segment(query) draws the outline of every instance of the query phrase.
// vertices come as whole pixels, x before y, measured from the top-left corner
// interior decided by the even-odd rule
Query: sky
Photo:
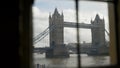
[[[75,2],[72,0],[34,0],[34,3],[32,7],[33,17],[33,37],[34,37],[45,30],[49,25],[49,21],[48,18],[50,17],[48,16],[53,14],[55,8],[57,8],[59,13],[61,14],[63,11],[64,17],[64,21],[72,22],[76,22],[75,7]],[[100,14],[99,15],[102,20],[104,17],[105,21],[105,28],[109,33],[109,27],[108,22],[109,24],[108,17],[108,12],[107,3],[103,2],[86,1],[79,1],[79,23],[83,23],[90,24],[90,21],[95,19],[96,14]],[[71,28],[65,27],[64,30],[64,42],[65,44],[72,43],[76,43],[76,28]],[[84,41],[87,43],[91,43],[91,31],[90,29],[86,29],[80,28],[80,42],[82,43]],[[33,46],[38,47],[42,47],[49,46],[49,36],[48,34],[45,38]],[[109,40],[109,38],[106,34],[106,40]]]

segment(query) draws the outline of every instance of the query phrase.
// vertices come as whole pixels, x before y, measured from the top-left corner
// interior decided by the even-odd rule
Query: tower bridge
[[[50,43],[50,47],[46,52],[46,56],[47,58],[60,57],[60,58],[63,57],[69,57],[69,55],[65,45],[64,44],[64,27],[76,28],[77,24],[74,22],[68,22],[64,21],[64,17],[63,13],[61,14],[60,15],[57,9],[58,8],[55,8],[55,10],[53,14],[51,15],[49,15],[49,27],[51,27],[51,25],[55,25],[54,28],[53,30],[53,28],[49,28],[50,31],[49,32],[50,36],[49,34],[50,38],[49,36]],[[92,44],[91,48],[89,52],[89,54],[99,54],[104,53],[101,51],[104,51],[105,43],[105,26],[104,19],[100,19],[99,15],[97,14],[93,22],[91,19],[91,24],[80,23],[78,24],[79,28],[91,29],[92,39]]]

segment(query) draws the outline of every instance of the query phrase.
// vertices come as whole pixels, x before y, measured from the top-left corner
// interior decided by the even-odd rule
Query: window
[[[110,38],[112,38],[112,39],[110,39],[111,40],[110,45],[114,45],[114,46],[111,46],[110,50],[112,50],[112,51],[110,51],[110,58],[111,58],[111,62],[113,65],[116,65],[118,61],[116,61],[116,57],[117,57],[115,54],[116,54],[116,48],[115,45],[116,45],[116,42],[115,42],[116,41],[115,34],[116,32],[112,32],[110,33],[111,35],[110,35]],[[113,13],[111,9],[113,9],[111,8],[112,5],[114,6],[114,4],[111,1],[110,4],[108,4],[108,5],[110,9],[109,10],[111,10],[109,16],[110,17],[110,24],[112,24],[112,26],[110,25],[110,27],[113,27],[112,29],[110,29],[110,31],[114,31],[115,29],[114,29],[115,27],[113,27],[114,26],[114,23],[113,22],[114,22],[114,20],[112,20],[114,18],[114,15],[111,14],[114,14],[114,12]],[[64,42],[56,39],[56,40],[60,42]],[[55,63],[61,60],[59,60],[56,61],[56,60],[53,63],[55,62]],[[86,44],[86,42],[83,41],[83,44]],[[60,33],[58,29],[58,35]],[[28,52],[29,50],[28,51],[26,50],[27,51],[26,54],[28,55],[27,52],[30,53]],[[44,64],[41,65],[40,66],[44,66]],[[58,47],[62,49],[62,47]],[[50,52],[48,53],[49,56],[49,53],[52,53]],[[26,46],[26,47],[29,47],[29,46]],[[57,51],[57,48],[55,52]],[[48,50],[48,51],[51,51],[51,50]],[[84,23],[82,23],[84,25]],[[27,45],[29,45],[28,43]],[[59,51],[57,53],[59,53]],[[42,50],[42,49],[39,49]],[[54,42],[54,40],[53,41]],[[64,45],[63,46],[64,47]],[[63,49],[63,50],[65,50]],[[109,2],[108,2],[109,3]],[[61,15],[62,16],[62,15]],[[57,21],[56,21],[57,22]],[[58,22],[59,22],[59,21]],[[113,22],[112,22],[113,21]],[[66,23],[67,24],[67,23]],[[74,25],[74,24],[73,24]],[[69,25],[70,26],[70,25]],[[52,26],[51,26],[52,27]],[[113,33],[113,34],[112,34]],[[54,35],[54,34],[53,34]],[[61,38],[61,37],[60,37]],[[27,39],[26,39],[27,40]],[[37,49],[36,49],[37,50]],[[66,55],[66,54],[65,54]],[[28,57],[28,56],[27,56]],[[26,62],[27,63],[27,62]],[[61,64],[61,63],[60,63]],[[57,64],[56,64],[57,65]]]

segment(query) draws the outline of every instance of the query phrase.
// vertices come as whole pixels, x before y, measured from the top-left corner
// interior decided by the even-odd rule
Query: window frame
[[[32,6],[34,2],[33,0],[19,0],[19,6],[20,12],[19,21],[19,25],[20,41],[19,54],[21,62],[20,63],[21,68],[33,68],[33,64],[32,49],[33,49],[32,44],[32,30],[33,32],[32,27]],[[120,1],[118,0],[116,0],[112,1],[114,0],[107,1],[109,0],[104,0],[102,1],[104,2],[109,2],[114,1],[112,2],[114,6],[111,9],[110,3],[108,6],[110,7],[108,7],[110,12],[108,13],[110,14],[115,13],[115,16],[114,20],[112,21],[115,21],[115,25],[114,22],[112,26],[115,26],[113,30],[114,31],[115,29],[115,32],[111,32],[114,34],[111,34],[111,38],[112,37],[114,42],[110,45],[116,45],[116,47],[112,46],[110,50],[111,50],[114,52],[110,55],[113,56],[113,58],[111,58],[111,62],[113,63],[117,63],[114,65],[114,64],[110,66],[102,67],[104,66],[99,67],[95,67],[96,68],[111,68],[115,67],[118,68],[120,67],[120,35],[119,37],[120,33],[120,19],[119,21],[120,17],[120,8],[119,10],[120,5]],[[90,0],[91,1],[101,1],[103,0]],[[115,61],[115,59],[119,60],[119,61]],[[114,17],[114,16],[111,15],[111,17]],[[114,56],[112,55],[115,55],[116,52],[116,56]],[[109,18],[110,20],[113,18]],[[93,68],[93,67],[89,67],[89,68]],[[77,1],[79,0],[74,0]],[[111,11],[112,10],[114,11]]]

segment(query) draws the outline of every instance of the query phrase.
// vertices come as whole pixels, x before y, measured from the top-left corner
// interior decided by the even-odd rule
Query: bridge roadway
[[[34,48],[33,52],[36,53],[40,53],[41,54],[46,53],[46,51],[50,48],[48,47],[43,48],[45,47],[41,48]],[[76,54],[77,52],[77,48],[69,46],[67,46],[67,50],[69,54]],[[89,47],[80,47],[80,53],[83,54],[88,54],[88,52],[89,52],[91,48]],[[110,47],[106,47],[104,53],[110,53],[108,52],[109,50],[108,51],[109,48]]]
[[[95,25],[82,23],[78,23],[78,24],[79,28],[87,28],[85,29],[96,28],[100,26]],[[71,27],[76,28],[77,24],[77,23],[73,22],[64,22],[64,27]]]
[[[47,47],[43,48],[34,48],[34,52],[33,50],[34,53],[38,53],[42,54],[46,52],[49,48],[50,47]],[[67,46],[67,50],[69,53],[70,54],[76,54],[77,53],[77,49],[74,47]],[[82,47],[80,51],[81,53],[86,54],[89,50],[91,48],[87,47]]]

